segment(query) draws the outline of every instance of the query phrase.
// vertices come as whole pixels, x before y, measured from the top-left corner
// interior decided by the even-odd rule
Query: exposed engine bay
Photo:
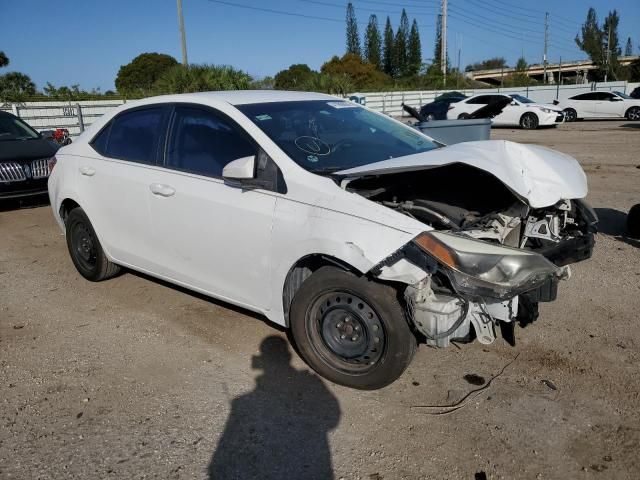
[[[476,337],[482,343],[492,343],[496,337],[496,328],[500,329],[505,340],[514,344],[513,327],[517,321],[522,327],[536,319],[538,303],[556,299],[558,280],[571,274],[567,265],[589,258],[593,250],[597,219],[592,209],[583,200],[562,200],[551,206],[535,209],[489,172],[461,163],[456,163],[422,170],[361,177],[348,182],[347,189],[432,227],[438,231],[449,232],[490,243],[538,253],[560,268],[561,275],[530,291],[523,292],[513,298],[493,300],[481,295],[475,297],[462,294],[452,284],[451,280],[437,269],[424,280],[407,288],[405,294],[408,312],[417,330],[425,336],[429,346],[447,347],[451,341],[469,341]]]

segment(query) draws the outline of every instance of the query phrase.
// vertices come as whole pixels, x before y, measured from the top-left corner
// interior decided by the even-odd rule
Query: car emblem
[[[33,177],[32,176],[32,173],[30,168],[29,165],[24,165],[23,169],[26,177],[29,178]]]

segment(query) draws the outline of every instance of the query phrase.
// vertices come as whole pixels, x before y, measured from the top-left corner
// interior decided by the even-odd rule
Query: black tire
[[[576,109],[568,108],[564,110],[563,111],[565,115],[565,121],[568,122],[573,122],[577,120],[577,113]]]
[[[79,207],[72,210],[68,215],[65,222],[66,228],[66,237],[69,253],[76,268],[81,275],[88,280],[96,282],[110,278],[116,275],[120,272],[121,267],[111,262],[106,256],[101,246],[97,236],[87,216],[83,210]]]
[[[635,106],[630,108],[626,111],[625,116],[628,120],[632,121],[636,121],[640,120],[640,107]]]
[[[635,238],[640,238],[640,204],[635,204],[629,211],[627,218],[627,231],[630,237]]]
[[[298,290],[291,305],[290,316],[291,333],[299,353],[315,371],[332,382],[357,389],[370,390],[381,388],[395,381],[409,365],[416,349],[416,338],[410,328],[395,289],[349,273],[334,267],[322,267],[311,275]]]
[[[470,118],[470,114],[466,113],[461,113],[458,117],[459,120],[469,119]]]
[[[524,114],[523,114],[520,120],[520,128],[528,130],[534,130],[538,128],[539,123],[539,119],[537,115],[533,113],[529,112]]]

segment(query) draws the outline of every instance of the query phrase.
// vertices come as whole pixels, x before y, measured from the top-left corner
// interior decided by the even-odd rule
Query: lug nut
[[[345,336],[344,334],[340,336],[341,339],[345,339],[346,338],[346,334]]]
[[[339,322],[336,326],[337,328],[341,328],[343,326],[342,322]]]
[[[356,341],[358,337],[357,336],[353,336],[352,338],[351,336],[351,340],[355,342]]]
[[[356,325],[355,328],[356,331],[359,331],[360,330],[360,326],[358,325]]]

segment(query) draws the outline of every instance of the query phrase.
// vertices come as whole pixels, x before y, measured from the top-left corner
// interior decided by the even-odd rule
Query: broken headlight
[[[454,287],[462,295],[490,297],[502,300],[511,298],[540,286],[550,279],[560,275],[561,270],[541,255],[528,251],[492,244],[467,237],[439,232],[424,232],[414,239],[414,243],[443,266]]]

